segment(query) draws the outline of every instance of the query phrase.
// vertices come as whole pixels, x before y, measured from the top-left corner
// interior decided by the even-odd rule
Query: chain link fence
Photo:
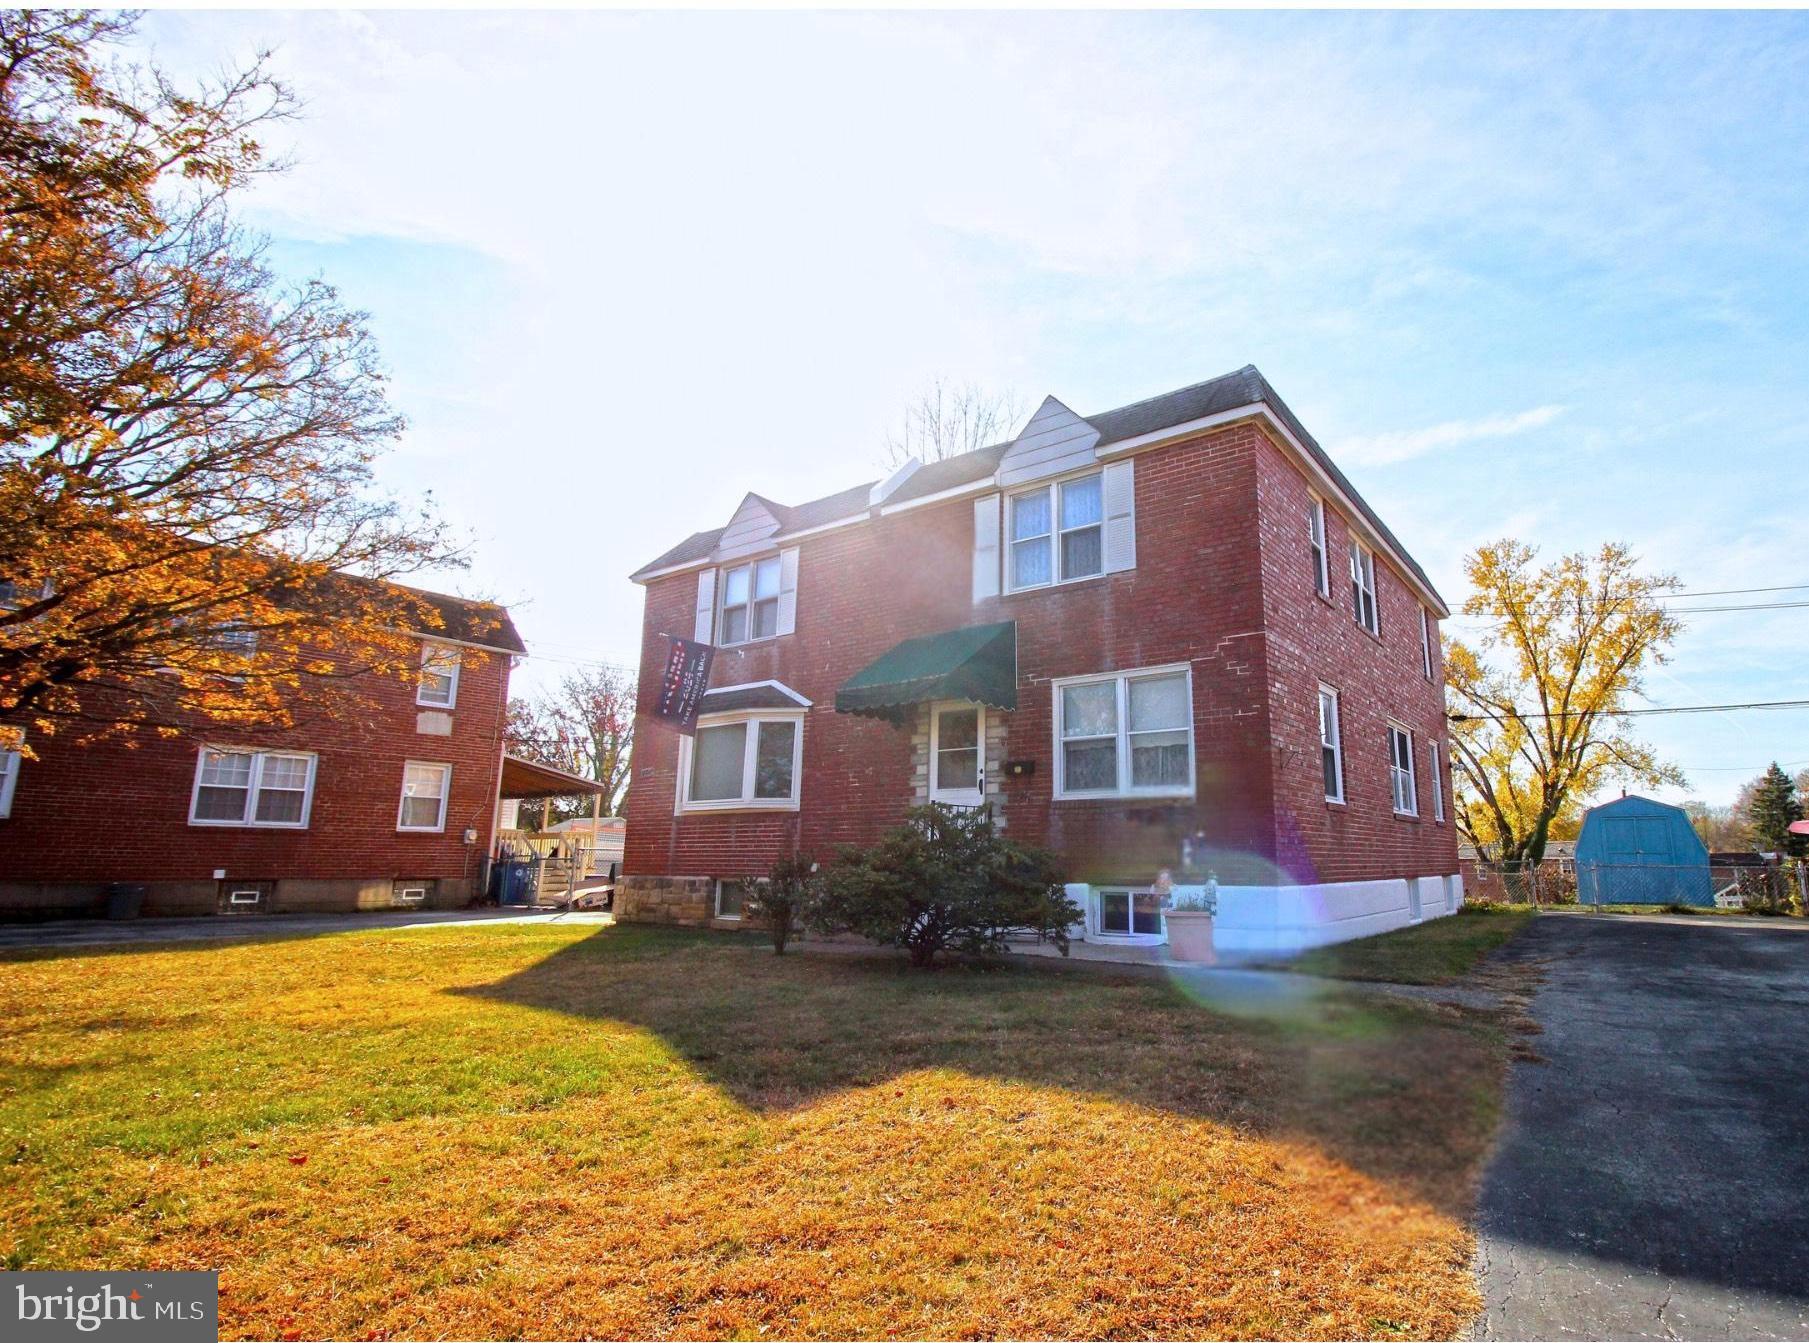
[[[1711,864],[1706,868],[1671,865],[1585,865],[1580,877],[1575,862],[1505,863],[1482,861],[1466,863],[1465,900],[1555,906],[1745,909],[1750,912],[1802,915],[1809,904],[1809,863],[1789,859],[1757,863]]]

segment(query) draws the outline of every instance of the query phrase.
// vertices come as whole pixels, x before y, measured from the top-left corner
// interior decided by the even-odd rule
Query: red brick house
[[[826,859],[839,844],[869,841],[913,802],[992,803],[1010,834],[1063,854],[1088,939],[1154,943],[1164,938],[1159,876],[1166,872],[1177,891],[1217,884],[1219,946],[1229,950],[1286,950],[1382,930],[1456,909],[1462,896],[1450,802],[1438,621],[1449,612],[1427,576],[1253,366],[1201,384],[1086,418],[1049,397],[1014,440],[793,507],[750,493],[725,526],[694,535],[632,575],[645,589],[640,712],[619,916],[704,923],[738,918],[743,883],[792,850]],[[712,683],[694,739],[649,715],[671,633],[716,644]]]
[[[444,624],[422,639],[422,670],[415,685],[376,675],[366,680],[357,712],[318,716],[282,731],[198,730],[172,739],[146,733],[84,746],[53,738],[35,743],[35,761],[5,753],[0,796],[0,919],[97,912],[111,884],[143,885],[146,915],[464,905],[479,891],[493,834],[510,671],[524,647],[506,610],[453,597],[424,593]]]

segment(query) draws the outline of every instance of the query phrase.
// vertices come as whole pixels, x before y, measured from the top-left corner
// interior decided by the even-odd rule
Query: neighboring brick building
[[[358,708],[278,731],[200,730],[169,739],[144,732],[83,747],[59,736],[35,742],[36,761],[0,753],[0,919],[97,912],[114,882],[144,886],[146,915],[465,905],[479,890],[495,814],[511,665],[525,650],[506,610],[456,598],[422,593],[439,613],[444,627],[423,638],[423,671],[417,685],[375,675],[362,678]]]
[[[1091,939],[1161,940],[1158,875],[1168,871],[1178,891],[1217,880],[1221,947],[1282,950],[1364,934],[1457,908],[1462,893],[1450,809],[1438,620],[1449,612],[1423,572],[1252,366],[1222,378],[1084,419],[1049,397],[1015,441],[927,465],[909,464],[886,480],[791,508],[750,493],[726,527],[694,535],[632,576],[646,588],[639,716],[620,917],[703,921],[736,914],[743,880],[792,850],[827,859],[839,844],[870,840],[915,801],[991,802],[1011,835],[1061,852]],[[671,634],[707,640],[719,649],[697,737],[683,738],[649,713]]]

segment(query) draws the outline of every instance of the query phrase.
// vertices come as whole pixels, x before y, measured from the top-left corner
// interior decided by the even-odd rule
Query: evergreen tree
[[[1800,856],[1804,846],[1802,837],[1789,833],[1789,824],[1803,818],[1802,804],[1798,798],[1794,781],[1774,762],[1753,786],[1746,808],[1746,819],[1758,847],[1762,850],[1788,853]]]

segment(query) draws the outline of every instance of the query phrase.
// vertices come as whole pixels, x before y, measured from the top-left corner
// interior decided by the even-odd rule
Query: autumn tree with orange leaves
[[[137,16],[109,11],[0,11],[0,731],[107,733],[135,725],[168,732],[185,723],[286,724],[370,673],[411,673],[421,654],[416,632],[441,626],[433,608],[387,580],[461,559],[429,512],[411,512],[374,489],[371,463],[400,431],[365,323],[321,280],[283,285],[227,208],[235,193],[271,165],[256,133],[295,114],[296,102],[261,59],[219,82],[189,90],[120,58]]]
[[[1446,648],[1447,691],[1452,718],[1451,751],[1459,827],[1481,852],[1499,862],[1537,864],[1555,828],[1572,829],[1589,795],[1617,782],[1657,786],[1682,783],[1681,774],[1633,735],[1624,712],[1642,689],[1645,670],[1663,663],[1681,625],[1660,601],[1679,587],[1673,576],[1643,572],[1627,546],[1606,543],[1596,555],[1569,554],[1541,567],[1534,548],[1510,539],[1479,547],[1465,563],[1472,590],[1461,611],[1484,631],[1473,642],[1451,641]]]

